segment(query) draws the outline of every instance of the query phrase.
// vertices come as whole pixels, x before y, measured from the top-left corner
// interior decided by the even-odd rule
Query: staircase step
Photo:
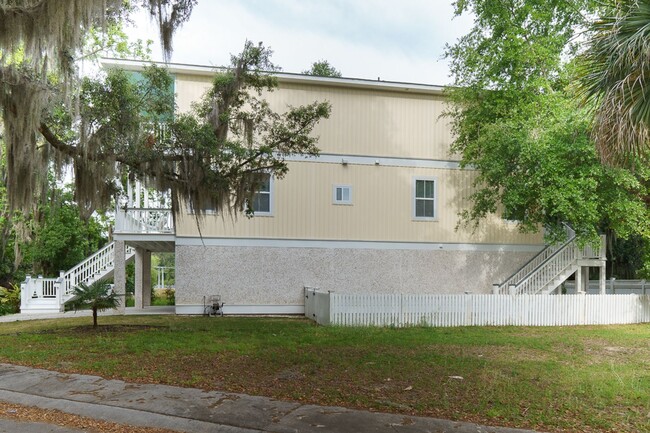
[[[58,305],[58,302],[56,298],[30,298],[28,301],[28,305],[37,306],[43,306]]]
[[[60,308],[56,307],[46,308],[38,308],[28,307],[26,308],[21,308],[20,311],[21,314],[48,314],[59,313],[61,312]]]

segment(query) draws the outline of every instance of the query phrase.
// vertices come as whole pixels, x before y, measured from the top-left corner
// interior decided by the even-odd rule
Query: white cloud
[[[308,68],[315,60],[326,59],[346,76],[370,79],[438,84],[449,84],[447,63],[441,59],[445,43],[452,43],[468,29],[471,23],[470,18],[453,19],[452,1],[410,0],[395,1],[383,0],[346,1],[342,0],[199,0],[190,20],[175,35],[172,62],[214,65],[225,65],[229,63],[230,53],[238,53],[242,48],[245,40],[262,41],[274,50],[274,62],[288,72],[299,72]],[[157,30],[143,14],[137,20],[137,29],[130,30],[131,35],[145,39],[150,38],[157,42]],[[162,57],[156,45],[155,61]]]

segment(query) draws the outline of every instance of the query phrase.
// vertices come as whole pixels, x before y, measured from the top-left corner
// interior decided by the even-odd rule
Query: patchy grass
[[[0,324],[0,361],[70,372],[88,373],[135,382],[160,383],[246,393],[318,404],[333,405],[537,429],[552,432],[630,432],[650,431],[650,326],[627,326],[544,328],[419,328],[393,329],[320,327],[301,319],[271,318],[218,318],[162,316],[103,316],[97,332],[87,327],[88,318]]]

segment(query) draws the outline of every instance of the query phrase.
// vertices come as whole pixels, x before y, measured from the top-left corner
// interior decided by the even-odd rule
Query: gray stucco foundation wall
[[[466,291],[474,293],[490,293],[492,283],[503,281],[536,253],[530,252],[479,251],[458,251],[284,247],[176,246],[176,305],[201,305],[204,296],[217,295],[228,305],[303,305],[303,287],[308,286],[344,293],[461,293]]]

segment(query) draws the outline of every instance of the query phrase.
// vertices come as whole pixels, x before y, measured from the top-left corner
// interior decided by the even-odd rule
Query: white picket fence
[[[312,288],[305,288],[305,315],[320,324],[346,326],[428,326],[439,327],[462,326],[559,326],[586,325],[627,324],[650,322],[650,295],[588,295],[584,294],[568,295],[531,295],[453,294],[445,295],[423,294],[347,294],[322,291]]]

